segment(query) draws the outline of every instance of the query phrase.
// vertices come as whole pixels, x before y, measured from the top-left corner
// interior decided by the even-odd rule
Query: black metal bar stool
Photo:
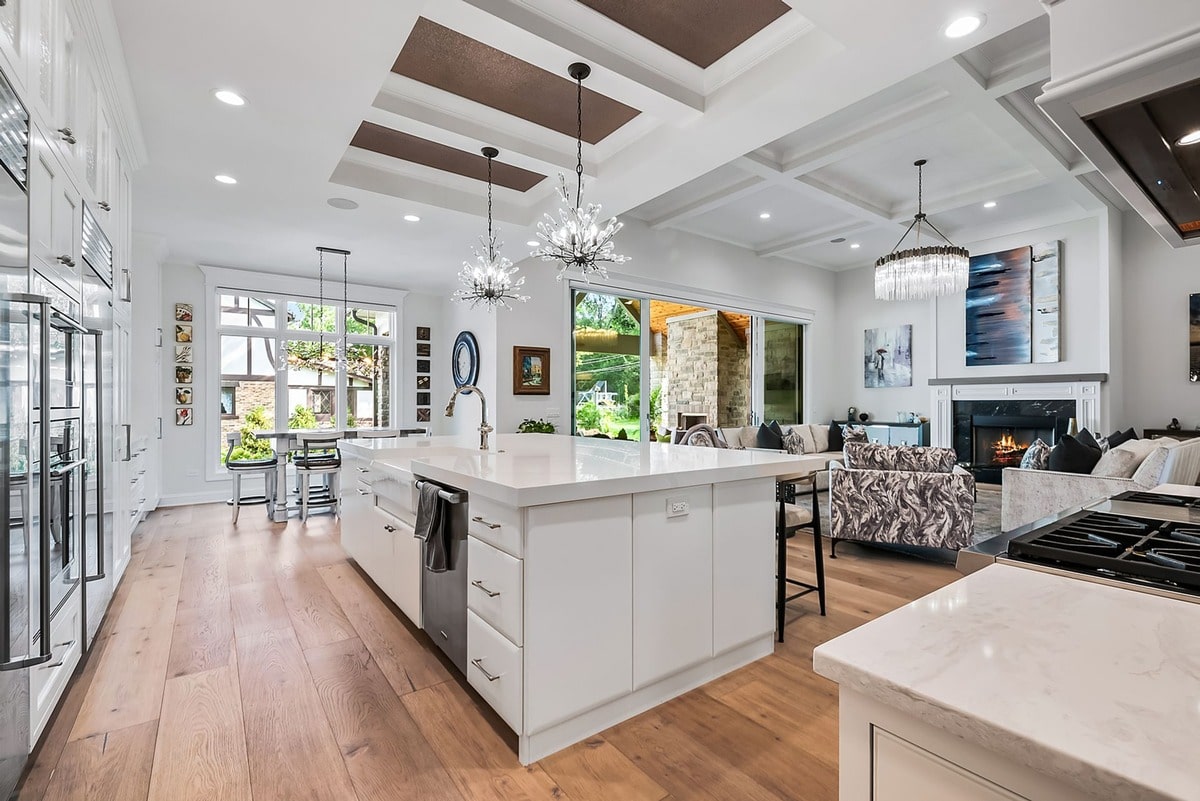
[[[818,594],[820,613],[823,617],[826,613],[825,580],[821,536],[820,509],[815,472],[809,476],[800,479],[779,481],[777,485],[778,512],[777,517],[777,574],[776,578],[777,642],[784,642],[785,612],[787,603],[814,592]],[[787,577],[787,539],[801,528],[811,528],[813,533],[816,585]],[[811,485],[812,511],[796,504],[797,485]],[[788,585],[803,588],[798,592],[787,595]]]

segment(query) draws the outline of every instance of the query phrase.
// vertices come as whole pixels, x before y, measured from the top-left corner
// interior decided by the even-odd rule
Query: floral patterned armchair
[[[840,539],[954,549],[969,546],[973,536],[975,481],[971,474],[955,464],[956,454],[952,449],[881,445],[870,443],[847,443],[845,447],[845,465],[833,464],[830,471],[831,536],[834,548]]]

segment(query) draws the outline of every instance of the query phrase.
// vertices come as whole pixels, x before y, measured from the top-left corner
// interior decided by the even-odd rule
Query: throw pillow
[[[827,446],[827,450],[832,451],[842,451],[844,448],[844,440],[841,426],[835,421],[831,421],[828,428]]]
[[[855,442],[867,443],[869,440],[865,427],[858,425],[846,425],[842,427],[843,450],[845,444]]]
[[[1179,446],[1181,442],[1164,438],[1164,440],[1152,440],[1156,443],[1160,443],[1138,467],[1131,477],[1134,482],[1143,487],[1150,488],[1164,482],[1164,473],[1168,459],[1172,450]]]
[[[1101,454],[1098,448],[1090,447],[1071,435],[1065,435],[1051,451],[1049,461],[1049,469],[1053,471],[1080,474],[1090,474],[1101,458]]]
[[[1049,466],[1050,455],[1052,448],[1040,438],[1032,443],[1023,456],[1020,465],[1020,469],[1033,470],[1047,470]]]
[[[1110,449],[1115,448],[1128,441],[1134,440],[1138,439],[1137,434],[1132,427],[1124,431],[1117,431],[1107,437]]]
[[[806,453],[806,444],[802,435],[798,427],[793,427],[785,433],[782,440],[784,449],[791,455],[802,455]]]
[[[808,426],[812,436],[814,444],[814,453],[821,453],[831,450],[829,439],[830,435],[828,427],[820,424],[813,424]]]
[[[1093,448],[1102,452],[1104,450],[1100,444],[1088,429],[1084,428],[1075,436],[1076,440],[1088,447]]]
[[[1118,449],[1111,449],[1104,454],[1091,472],[1095,476],[1117,478],[1131,478],[1139,465],[1139,461],[1132,451]]]
[[[761,449],[782,450],[784,448],[782,431],[777,422],[772,420],[769,424],[765,423],[759,425],[756,441],[756,447]]]
[[[785,430],[785,438],[788,433],[794,433],[802,439],[804,447],[804,453],[819,453],[821,449],[817,447],[817,443],[812,432],[812,427],[806,424],[796,424]]]
[[[1127,441],[1113,449],[1133,454],[1135,458],[1134,467],[1140,466],[1155,450],[1163,444],[1161,441],[1146,439],[1137,439]]]

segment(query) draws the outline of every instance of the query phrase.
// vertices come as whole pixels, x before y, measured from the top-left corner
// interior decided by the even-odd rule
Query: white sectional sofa
[[[829,450],[829,423],[813,424],[781,425],[783,432],[798,431],[805,445],[805,453],[819,453],[840,461],[842,457],[842,450]],[[716,429],[730,447],[742,447],[756,450],[759,425],[739,427],[728,427]],[[817,485],[819,490],[828,489],[828,471],[822,471],[818,474]]]

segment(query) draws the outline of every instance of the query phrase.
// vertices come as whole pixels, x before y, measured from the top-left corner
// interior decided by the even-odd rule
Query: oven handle
[[[85,334],[91,333],[88,329],[76,321],[60,311],[52,309],[50,313],[51,320],[59,324],[53,326],[59,330],[69,330],[76,333]]]
[[[106,511],[104,503],[105,488],[104,481],[104,468],[105,462],[104,439],[101,433],[104,423],[104,413],[103,392],[98,390],[95,394],[96,444],[96,505],[97,561],[98,573],[90,575],[87,572],[86,548],[83,554],[83,577],[85,582],[106,579],[104,558],[106,541],[105,536],[105,522]],[[98,382],[103,378],[103,332],[99,330],[92,330],[88,333],[95,337],[95,369]]]
[[[131,424],[122,424],[125,430],[125,447],[122,461],[130,462],[132,458],[131,447]]]

